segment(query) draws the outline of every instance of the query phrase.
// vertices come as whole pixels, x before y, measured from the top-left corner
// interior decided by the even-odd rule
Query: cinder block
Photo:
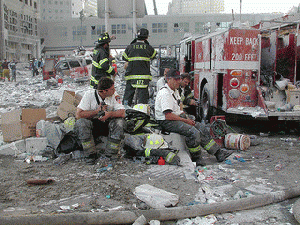
[[[9,144],[4,145],[0,147],[0,154],[5,155],[13,155],[15,156],[22,153],[26,151],[26,149],[25,140],[23,139],[21,140],[20,140],[13,142]]]
[[[48,141],[46,137],[33,137],[25,139],[26,145],[26,152],[29,153],[37,153],[45,149],[48,144]]]

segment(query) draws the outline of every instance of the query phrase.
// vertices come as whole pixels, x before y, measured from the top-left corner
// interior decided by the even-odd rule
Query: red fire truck
[[[291,34],[294,28],[289,30],[288,44],[280,42],[281,37],[277,30],[269,29],[263,32],[259,29],[249,27],[233,25],[231,28],[200,36],[192,36],[185,39],[180,43],[180,60],[179,64],[181,72],[192,72],[194,76],[192,84],[195,98],[199,100],[199,105],[197,108],[198,119],[209,120],[211,116],[216,115],[220,113],[228,115],[242,115],[251,118],[269,120],[300,120],[300,86],[298,80],[300,80],[300,70],[296,68],[298,58],[295,55],[297,45],[294,38],[295,34]],[[277,66],[280,62],[281,67]],[[293,48],[293,54],[290,53]]]

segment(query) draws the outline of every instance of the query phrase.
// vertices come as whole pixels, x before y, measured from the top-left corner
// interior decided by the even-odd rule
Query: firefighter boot
[[[191,153],[191,158],[193,162],[196,162],[196,166],[206,166],[206,163],[204,161],[202,157],[201,150],[193,153]]]
[[[222,162],[234,152],[235,151],[222,149],[221,148],[213,155],[215,155],[218,162]]]
[[[178,155],[177,154],[177,153],[170,152],[165,158],[165,160],[168,164],[173,165],[178,165],[179,167],[180,163],[180,159]]]
[[[84,153],[84,160],[87,164],[94,165],[96,163],[97,159],[98,158],[96,149],[95,144],[93,139],[89,141],[82,142],[82,145]]]
[[[145,152],[144,150],[145,156],[145,157],[149,158],[153,158],[154,160],[152,161],[154,161],[160,157],[163,157],[166,163],[170,164],[171,165],[180,165],[180,159],[178,155],[178,151],[173,152],[173,151],[166,149],[156,149],[146,148]]]
[[[106,147],[105,152],[106,153],[104,153],[106,157],[113,159],[117,159],[119,154],[120,154],[122,148],[122,144],[121,141],[108,138]]]

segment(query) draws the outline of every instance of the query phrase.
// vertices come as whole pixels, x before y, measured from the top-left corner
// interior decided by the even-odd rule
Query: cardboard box
[[[70,117],[75,117],[76,112],[77,108],[76,108],[79,103],[81,99],[81,96],[75,94],[75,92],[71,91],[65,90],[63,94],[62,100],[59,106],[57,111],[57,115],[63,120],[64,120]]]
[[[22,109],[22,134],[23,138],[36,136],[36,125],[39,120],[45,120],[46,118],[46,110],[44,109],[32,109],[28,108],[26,109]]]
[[[20,110],[16,110],[6,113],[4,113],[3,112],[1,122],[2,120],[2,124],[1,129],[2,127],[3,140],[6,142],[11,142],[17,140],[22,139],[22,133],[20,115],[21,111]]]
[[[36,135],[36,124],[39,120],[46,119],[46,110],[44,109],[22,109],[22,113],[20,110],[17,110],[10,112],[2,114],[2,126],[3,140],[6,142],[10,142],[22,139],[23,138],[34,136]]]

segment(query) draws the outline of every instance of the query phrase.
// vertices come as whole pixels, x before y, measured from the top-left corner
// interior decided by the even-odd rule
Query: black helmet
[[[100,34],[100,36],[99,36],[97,44],[102,45],[106,43],[109,43],[111,40],[108,33],[102,33],[104,34]]]
[[[147,29],[143,28],[142,28],[138,31],[137,36],[137,38],[140,39],[144,39],[148,38],[149,34],[149,31]]]

